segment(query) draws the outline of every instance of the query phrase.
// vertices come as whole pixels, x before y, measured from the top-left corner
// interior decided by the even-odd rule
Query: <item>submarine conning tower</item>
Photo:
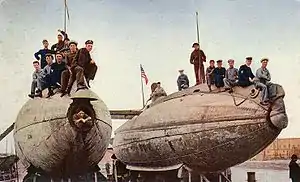
[[[43,173],[54,178],[70,177],[96,171],[97,165],[104,155],[109,143],[112,130],[111,117],[108,109],[104,102],[93,92],[89,89],[84,89],[71,93],[71,97],[60,97],[60,94],[56,94],[49,98],[36,98],[28,100],[20,110],[15,123],[14,134],[15,146],[17,155],[25,167],[37,169]]]

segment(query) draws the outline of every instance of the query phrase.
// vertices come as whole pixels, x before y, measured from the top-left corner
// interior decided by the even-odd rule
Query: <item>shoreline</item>
[[[284,171],[289,170],[289,166],[288,166],[290,161],[288,160],[273,160],[271,161],[247,161],[234,167],[246,168],[255,169],[266,169],[275,170]]]

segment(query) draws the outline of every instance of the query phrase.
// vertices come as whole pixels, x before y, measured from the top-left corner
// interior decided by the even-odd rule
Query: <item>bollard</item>
[[[256,182],[255,176],[255,172],[247,172],[247,178],[248,176],[247,182]]]

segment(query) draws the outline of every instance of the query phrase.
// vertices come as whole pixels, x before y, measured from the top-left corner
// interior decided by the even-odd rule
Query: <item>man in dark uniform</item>
[[[289,164],[289,171],[290,169],[289,173],[290,172],[289,176],[292,181],[293,182],[300,182],[300,168],[298,164],[297,163],[298,158],[297,155],[293,154],[291,157],[291,160]]]
[[[50,75],[51,79],[51,87],[52,89],[59,88],[61,83],[61,76],[62,72],[66,69],[66,64],[67,63],[63,62],[63,57],[62,53],[58,52],[57,52],[55,56],[56,61],[51,66],[52,71]]]
[[[214,81],[214,76],[213,72],[215,68],[215,62],[214,60],[210,60],[209,62],[210,66],[208,68],[207,66],[206,73],[206,78],[208,87],[210,92],[212,91],[211,86],[212,85],[214,85],[215,79]]]
[[[177,82],[178,90],[181,91],[183,89],[185,89],[189,87],[189,80],[187,75],[183,73],[185,71],[182,69],[180,70],[179,71],[180,75],[178,77]]]
[[[57,36],[58,42],[55,44],[51,46],[51,50],[56,52],[62,50],[64,47],[63,35],[59,34]]]
[[[63,71],[61,78],[61,93],[62,91],[61,97],[62,97],[66,94],[68,94],[69,96],[72,87],[75,80],[75,79],[70,78],[72,77],[71,65],[72,67],[73,60],[76,55],[77,51],[78,51],[77,46],[77,42],[73,41],[70,41],[69,44],[69,49],[70,49],[69,53],[66,54],[66,65],[67,69]]]
[[[68,35],[67,33],[59,29],[58,32],[61,33],[57,35],[58,42],[55,44],[51,46],[51,50],[56,52],[60,51],[65,48],[67,47],[66,44],[69,40]]]
[[[239,77],[238,75],[238,85],[244,87],[250,86],[252,83],[255,76],[254,75],[252,71],[250,66],[252,62],[252,57],[247,57],[246,59],[246,63],[244,65],[240,66],[238,73]]]
[[[81,49],[89,51],[85,53],[87,56],[89,55],[90,62],[85,65],[84,70],[84,75],[87,82],[87,86],[90,87],[90,80],[94,80],[96,73],[98,68],[94,61],[94,60],[91,59],[90,54],[91,49],[92,51],[93,45],[93,41],[91,40],[89,40],[85,42],[86,47]],[[84,50],[83,52],[85,52]]]
[[[224,81],[223,81],[225,77],[226,71],[227,70],[223,67],[222,66],[222,60],[218,60],[217,62],[217,66],[213,71],[213,73],[215,81],[215,83],[214,81],[215,85],[218,89],[220,92],[220,88],[223,87],[224,87]]]
[[[49,44],[47,40],[44,40],[42,41],[44,48],[39,50],[39,51],[34,54],[35,58],[38,60],[40,60],[40,65],[42,70],[47,64],[46,57],[46,54],[55,54],[55,51],[53,51],[49,49],[48,48]]]
[[[194,48],[194,50],[191,54],[190,59],[190,63],[194,65],[194,69],[196,80],[196,85],[198,85],[202,83],[205,83],[205,79],[204,66],[203,62],[206,62],[206,56],[202,49],[201,51],[199,44],[198,43],[194,43],[192,47]]]
[[[91,40],[87,40],[85,43],[85,48],[82,48],[77,52],[75,58],[74,56],[73,64],[71,70],[73,74],[72,78],[73,80],[76,76],[77,86],[77,90],[86,88],[86,86],[84,82],[84,78],[85,76],[88,85],[89,87],[89,81],[94,79],[95,75],[97,71],[97,67],[94,61],[91,59],[90,52],[92,50],[93,46],[93,41]]]

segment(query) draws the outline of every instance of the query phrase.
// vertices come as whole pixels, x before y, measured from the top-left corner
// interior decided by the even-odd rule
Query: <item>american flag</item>
[[[141,77],[145,79],[146,86],[148,83],[148,79],[142,66],[143,65],[140,65],[141,73]]]

